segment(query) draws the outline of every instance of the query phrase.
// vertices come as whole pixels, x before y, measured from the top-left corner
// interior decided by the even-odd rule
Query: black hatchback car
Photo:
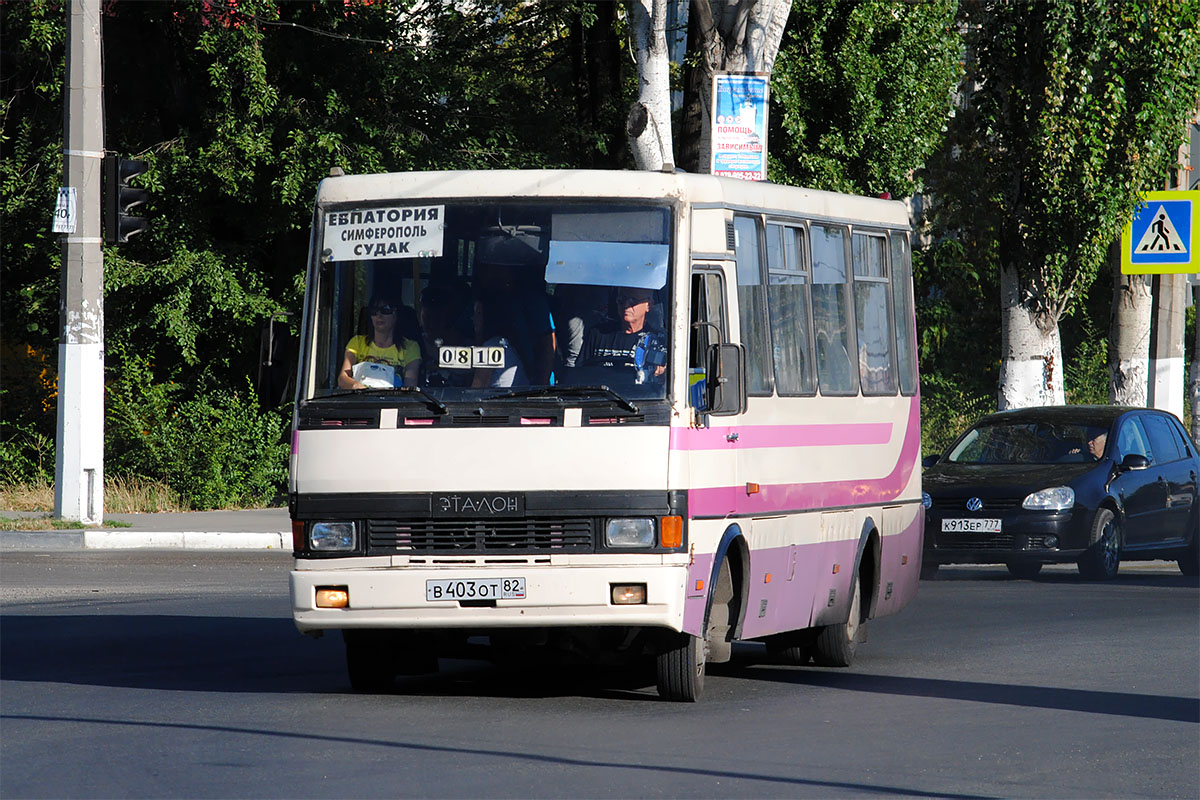
[[[1006,564],[1013,575],[1032,579],[1045,563],[1077,563],[1082,576],[1092,579],[1114,578],[1122,560],[1176,559],[1184,575],[1200,574],[1200,462],[1195,444],[1174,415],[1150,409],[1103,406],[1057,406],[1006,411],[985,416],[956,440],[943,456],[926,458],[923,478],[926,519],[922,577],[931,578],[941,564]]]

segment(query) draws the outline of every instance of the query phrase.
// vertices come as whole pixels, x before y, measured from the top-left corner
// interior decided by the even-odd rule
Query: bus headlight
[[[608,520],[605,535],[605,543],[607,547],[622,548],[652,548],[655,544],[655,528],[653,520],[648,518],[618,518]]]
[[[354,522],[316,522],[311,525],[309,536],[310,547],[315,551],[346,551],[356,549],[356,531]]]
[[[1023,509],[1036,510],[1059,511],[1069,509],[1075,504],[1075,494],[1072,488],[1064,486],[1045,489],[1035,492],[1027,496],[1022,504]]]

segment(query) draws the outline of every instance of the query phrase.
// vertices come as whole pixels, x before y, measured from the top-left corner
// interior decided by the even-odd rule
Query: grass
[[[77,521],[54,518],[47,513],[32,517],[7,517],[0,515],[0,530],[11,531],[33,531],[86,529],[98,527]],[[131,527],[130,523],[122,521],[106,520],[99,527],[112,528],[124,528]]]
[[[131,513],[179,512],[191,510],[190,506],[176,493],[163,484],[136,478],[108,477],[105,482],[103,507],[106,514]],[[12,511],[52,513],[54,508],[54,486],[48,483],[28,485],[16,485],[0,484],[0,509]],[[29,530],[33,528],[7,528]]]

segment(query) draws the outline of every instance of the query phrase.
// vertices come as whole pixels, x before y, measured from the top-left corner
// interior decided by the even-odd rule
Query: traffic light
[[[104,238],[107,244],[126,243],[131,236],[144,232],[148,227],[147,219],[129,214],[130,210],[150,199],[150,194],[147,190],[128,185],[130,180],[147,171],[147,161],[127,159],[109,153],[104,160]]]

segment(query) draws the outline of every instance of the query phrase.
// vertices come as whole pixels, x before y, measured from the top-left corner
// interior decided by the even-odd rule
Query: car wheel
[[[1032,580],[1039,574],[1042,568],[1043,564],[1039,562],[1023,561],[1013,561],[1006,564],[1011,575],[1019,579]]]
[[[818,666],[835,667],[847,667],[851,665],[859,642],[865,634],[866,622],[862,617],[861,588],[861,580],[857,575],[854,580],[850,611],[847,623],[819,627],[812,649],[813,662]]]
[[[1078,560],[1078,568],[1083,577],[1090,580],[1110,580],[1117,575],[1121,558],[1121,534],[1119,522],[1110,508],[1099,508],[1093,520],[1088,547]]]

